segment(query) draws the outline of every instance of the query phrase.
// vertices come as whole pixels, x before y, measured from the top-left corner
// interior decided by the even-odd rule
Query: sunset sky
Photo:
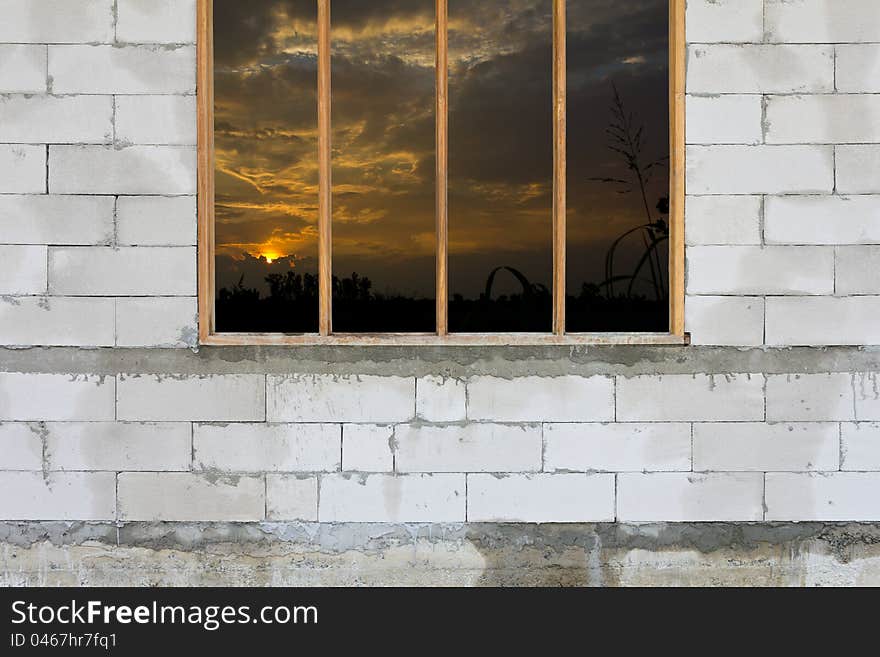
[[[377,291],[432,297],[434,282],[434,0],[332,0],[334,274],[345,277],[354,271],[371,278]],[[470,298],[479,294],[491,269],[505,264],[521,270],[532,282],[550,285],[551,258],[552,125],[551,120],[552,0],[449,0],[450,58],[450,291]],[[259,288],[267,271],[315,270],[317,250],[316,0],[215,0],[215,27],[218,287],[229,286],[244,273],[246,285]],[[667,154],[667,0],[572,0],[568,1],[569,286],[603,279],[604,254],[613,238],[646,218],[640,197],[590,178],[627,176],[618,156],[606,148],[613,80],[627,106],[646,126],[648,159]],[[666,172],[651,183],[651,206],[666,193]]]

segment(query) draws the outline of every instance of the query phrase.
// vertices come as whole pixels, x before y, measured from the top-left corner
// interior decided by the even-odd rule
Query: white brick
[[[389,423],[407,421],[413,417],[415,405],[415,378],[384,376],[342,376],[301,374],[285,376],[269,375],[267,386],[269,422],[324,422]]]
[[[836,48],[836,87],[838,91],[848,93],[880,93],[880,46],[873,44],[868,45],[841,45]]]
[[[197,141],[196,122],[196,96],[167,96],[117,96],[116,101],[116,138],[124,143],[139,144],[195,145]]]
[[[0,25],[0,41],[20,43],[74,43],[109,42],[113,41],[113,0],[0,0],[0,16],[4,17]]]
[[[41,472],[0,472],[0,488],[5,492],[0,497],[0,520],[27,520],[31,521],[50,520],[62,521],[67,520],[92,521],[111,520],[115,519],[115,473],[52,473],[46,478]]]
[[[44,246],[6,246],[0,245],[0,294],[7,295],[22,295],[45,294],[47,289],[47,277],[46,273],[47,253],[48,249]]]
[[[50,147],[49,166],[49,188],[52,193],[144,195],[154,194],[177,195],[191,195],[196,193],[196,153],[194,148],[166,146],[133,146],[120,149],[98,146],[61,146]],[[45,170],[40,176],[45,180]]]
[[[47,47],[38,45],[24,45],[0,44],[0,93],[43,93],[47,91]],[[0,34],[6,24],[5,19],[0,25]]]
[[[880,146],[874,145],[838,145],[836,149],[836,187],[838,192],[844,194],[859,194],[880,193]]]
[[[765,126],[767,144],[814,143],[867,143],[880,141],[880,95],[841,95],[772,96],[767,99]]]
[[[394,456],[392,448],[394,437],[394,426],[348,424],[343,426],[342,433],[342,467],[344,471],[367,472],[391,472],[394,468]]]
[[[614,520],[614,476],[609,474],[533,474],[499,476],[488,474],[470,474],[468,478],[468,522],[517,522],[540,523],[563,522],[609,522]]]
[[[0,144],[0,194],[42,194],[46,192],[46,150],[45,146],[27,145],[12,145]]]
[[[493,420],[501,422],[581,421],[592,422],[609,421],[613,419],[613,379],[601,376],[589,377],[574,376],[544,377],[533,376],[508,379],[481,375],[468,380],[468,417],[472,420]]]
[[[191,426],[187,423],[136,424],[124,423],[49,423],[45,425],[48,459],[51,470],[101,471],[185,471],[190,469],[192,456]]]
[[[535,472],[542,470],[542,434],[540,425],[516,425],[470,424],[463,426],[450,426],[400,425],[395,429],[396,453],[396,467],[399,472]]]
[[[787,196],[767,198],[765,212],[765,237],[768,243],[791,244],[880,244],[880,196]]]
[[[821,93],[834,91],[834,47],[814,45],[696,45],[688,47],[687,88],[688,93],[735,93],[756,94],[779,93]]]
[[[138,521],[193,522],[227,521],[232,522],[262,521],[265,511],[265,486],[263,478],[240,477],[214,478],[187,473],[123,473],[118,475],[118,503],[120,520]]]
[[[762,200],[760,196],[687,196],[686,201],[686,214],[685,225],[687,245],[756,245],[761,243],[761,224]]]
[[[687,99],[687,110],[686,141],[690,144],[758,144],[763,141],[762,128],[762,97],[758,95],[730,95],[701,97],[690,95]]]
[[[759,421],[764,419],[764,375],[734,374],[717,375],[696,374],[692,375],[646,375],[629,378],[617,377],[617,422],[736,421]]]
[[[230,472],[292,472],[337,471],[341,466],[341,426],[328,424],[229,424],[225,425],[195,425],[193,435],[194,462],[197,468]]]
[[[838,423],[806,423],[784,424],[749,423],[719,423],[715,424],[695,424],[693,440],[694,471],[794,471],[837,470],[839,466],[840,444]]]
[[[194,43],[196,36],[196,0],[119,0],[118,5],[117,38],[122,42],[137,43]]]
[[[841,469],[847,471],[880,471],[880,423],[845,423],[841,425],[842,437],[842,445],[841,452],[842,458]]]
[[[195,92],[195,79],[196,67],[195,50],[191,45],[175,48],[156,46],[64,45],[60,46],[49,46],[48,68],[54,94],[191,94]]]
[[[275,521],[288,521],[315,522],[318,518],[318,477],[303,477],[295,475],[267,475],[267,519]]]
[[[840,295],[869,294],[880,294],[880,246],[849,246],[838,248],[836,255],[836,292]]]
[[[418,417],[430,422],[454,422],[466,420],[466,385],[463,380],[439,376],[426,376],[418,379],[416,386],[416,408]]]
[[[880,375],[876,372],[855,374],[854,377],[855,414],[857,420],[861,420],[880,421]]]
[[[58,374],[41,374],[0,372],[0,420],[33,421],[101,421],[114,419],[115,381],[114,377]]]
[[[769,473],[766,479],[766,520],[771,521],[880,521],[880,473],[839,472],[835,473]]]
[[[768,345],[785,346],[880,345],[880,324],[876,321],[880,313],[880,296],[843,298],[833,297],[814,297],[768,298],[766,308],[766,341]]]
[[[465,522],[465,474],[408,475],[398,476],[380,474],[366,475],[322,475],[320,485],[319,521],[324,522]]]
[[[72,142],[95,143],[110,143],[113,138],[113,113],[112,96],[6,96],[0,98],[0,141],[10,143],[68,143]]]
[[[49,252],[49,293],[74,296],[87,295],[165,295],[192,296],[196,294],[196,253],[193,247],[126,247],[117,249],[101,247],[52,247]]]
[[[691,432],[689,424],[681,423],[619,424],[548,424],[544,426],[545,449],[545,471],[666,471],[691,470]]]
[[[43,467],[43,446],[45,429],[41,424],[33,423],[0,423],[0,471],[40,471]]]
[[[165,377],[157,375],[122,376],[118,382],[117,411],[119,420],[152,421],[254,422],[265,421],[265,380],[263,375],[253,374],[230,374],[183,377]]]
[[[757,297],[734,297],[688,296],[685,305],[685,328],[691,335],[692,345],[744,346],[759,346],[763,344],[764,336],[764,299]]]
[[[150,196],[120,197],[117,203],[117,227],[119,243],[125,245],[150,246],[184,246],[196,244],[197,221],[196,197],[192,196],[170,197]]]
[[[114,311],[115,303],[113,299],[95,298],[34,297],[19,298],[0,298],[0,344],[11,346],[82,346],[105,347],[114,345]]]
[[[109,243],[113,235],[113,197],[62,196],[48,195],[0,195],[0,241],[11,244],[92,245]]]
[[[182,297],[178,298],[129,298],[116,300],[116,346],[179,347],[195,347],[198,342],[197,312],[197,299],[193,297]]]
[[[775,294],[832,294],[834,289],[834,253],[832,248],[775,246],[767,247],[739,246],[703,246],[687,249],[687,294],[720,294],[724,295]]]
[[[828,374],[773,375],[767,376],[767,420],[771,422],[788,421],[851,421],[855,418],[854,405],[854,375],[847,373],[826,373]]]
[[[860,41],[880,41],[880,6],[873,0],[766,0],[766,23],[768,36],[771,41],[822,43]]]
[[[763,38],[763,0],[688,0],[686,12],[687,37],[689,42],[694,43],[727,42],[760,42]]]
[[[759,473],[721,473],[701,474],[679,473],[653,473],[649,474],[618,474],[617,495],[617,519],[626,522],[712,522],[761,521],[763,516],[763,475]]]
[[[686,172],[688,192],[694,194],[752,194],[831,193],[833,189],[833,147],[817,145],[769,146],[751,146],[728,145],[724,146],[688,146]]]

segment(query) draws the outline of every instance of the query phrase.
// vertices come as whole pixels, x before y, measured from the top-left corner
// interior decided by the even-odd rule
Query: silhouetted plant
[[[646,144],[644,124],[638,125],[634,114],[627,111],[616,85],[612,82],[613,100],[611,108],[612,118],[606,131],[609,139],[608,148],[620,156],[631,175],[631,180],[605,177],[591,180],[620,186],[619,193],[626,194],[638,190],[645,213],[646,222],[628,230],[615,239],[606,254],[605,269],[605,279],[601,285],[609,298],[615,297],[615,283],[627,283],[626,296],[631,299],[635,284],[639,281],[642,270],[648,266],[655,297],[658,301],[666,299],[668,294],[663,265],[660,259],[659,246],[668,240],[669,234],[668,222],[662,218],[669,213],[669,196],[661,198],[654,207],[660,216],[654,217],[648,199],[648,184],[657,169],[666,166],[668,156],[644,163],[644,149]],[[631,235],[640,235],[645,249],[632,272],[628,274],[615,274],[615,256],[620,245]]]

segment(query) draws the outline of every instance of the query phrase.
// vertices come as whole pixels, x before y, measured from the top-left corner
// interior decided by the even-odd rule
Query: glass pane
[[[317,21],[315,0],[263,0],[245,3],[238,0],[214,0],[215,40],[216,243],[217,325],[218,332],[316,332],[318,328],[317,247]]]
[[[450,117],[449,138],[450,330],[456,332],[549,332],[552,327],[552,76],[552,0],[450,0]]]
[[[332,9],[333,268],[334,272],[333,325],[334,332],[435,332],[435,148],[434,144],[435,64],[435,13],[433,0],[411,0],[404,3],[387,0],[333,0]]]
[[[668,331],[668,208],[669,181],[668,80],[668,0],[610,3],[603,0],[569,0],[567,21],[568,93],[568,178],[568,253],[567,328],[568,332]]]

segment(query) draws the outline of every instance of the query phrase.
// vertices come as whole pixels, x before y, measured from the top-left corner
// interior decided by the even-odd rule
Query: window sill
[[[338,334],[330,336],[271,334],[212,334],[200,342],[205,346],[427,346],[433,347],[442,346],[590,346],[617,345],[655,345],[686,346],[690,344],[690,334],[678,335],[667,333],[589,333],[560,336],[545,334],[455,334],[441,337],[433,334]]]

